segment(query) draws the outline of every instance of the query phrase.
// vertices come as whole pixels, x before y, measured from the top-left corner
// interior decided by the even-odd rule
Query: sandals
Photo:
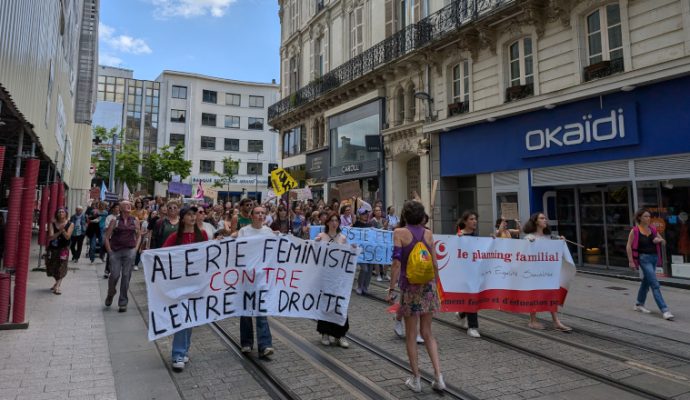
[[[554,329],[561,332],[568,333],[572,331],[572,328],[564,325],[559,325],[561,326],[555,326]]]
[[[56,295],[60,295],[62,294],[59,288],[54,290],[53,289],[53,293]]]

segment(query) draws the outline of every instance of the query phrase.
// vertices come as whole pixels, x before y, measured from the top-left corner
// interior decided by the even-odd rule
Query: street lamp
[[[255,174],[255,195],[257,203],[259,202],[258,189],[258,165],[256,165],[259,161],[259,156],[264,152],[260,149],[256,154]]]

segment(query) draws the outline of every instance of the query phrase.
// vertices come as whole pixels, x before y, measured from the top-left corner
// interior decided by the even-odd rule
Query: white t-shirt
[[[216,231],[212,224],[209,223],[204,221],[203,224],[203,229],[206,233],[209,240],[213,239],[214,235]]]
[[[250,224],[238,230],[238,237],[248,237],[262,235],[274,235],[274,233],[268,226],[263,226],[259,229],[254,228]]]

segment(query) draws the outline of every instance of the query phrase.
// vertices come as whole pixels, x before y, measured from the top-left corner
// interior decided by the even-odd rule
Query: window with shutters
[[[299,80],[298,61],[296,56],[292,56],[289,61],[289,93],[293,93],[298,90]]]
[[[324,62],[323,41],[323,37],[319,37],[314,40],[314,72],[316,77],[321,77],[324,73]]]
[[[290,15],[290,34],[292,34],[296,32],[298,28],[298,21],[299,15],[298,8],[298,4],[297,0],[290,0],[289,17]]]
[[[589,65],[595,64],[602,61],[609,61],[623,58],[623,45],[619,4],[615,3],[598,8],[586,17],[587,43],[588,61]]]
[[[352,58],[360,54],[363,50],[363,7],[359,6],[352,11],[349,17],[350,21],[350,57]]]

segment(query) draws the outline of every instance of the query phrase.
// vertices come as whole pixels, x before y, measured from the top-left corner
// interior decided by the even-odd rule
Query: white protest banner
[[[346,319],[356,262],[360,250],[351,246],[301,240],[290,236],[266,236],[218,240],[146,251],[142,254],[147,290],[149,314],[149,340],[155,340],[180,330],[231,317],[244,316],[278,316],[312,318],[343,324]]]
[[[443,312],[475,312],[480,309],[495,309],[521,313],[545,311],[556,311],[558,306],[564,304],[570,280],[575,274],[575,266],[564,240],[536,240],[532,242],[525,240],[500,239],[447,235],[434,235],[434,244],[441,282],[439,293]]]
[[[361,228],[341,227],[342,233],[350,244],[358,246],[362,250],[357,261],[359,263],[363,263],[389,265],[392,263],[393,243],[393,232],[391,231],[372,228]],[[312,225],[310,228],[310,238],[314,239],[319,233],[323,231],[324,226],[316,226]]]

